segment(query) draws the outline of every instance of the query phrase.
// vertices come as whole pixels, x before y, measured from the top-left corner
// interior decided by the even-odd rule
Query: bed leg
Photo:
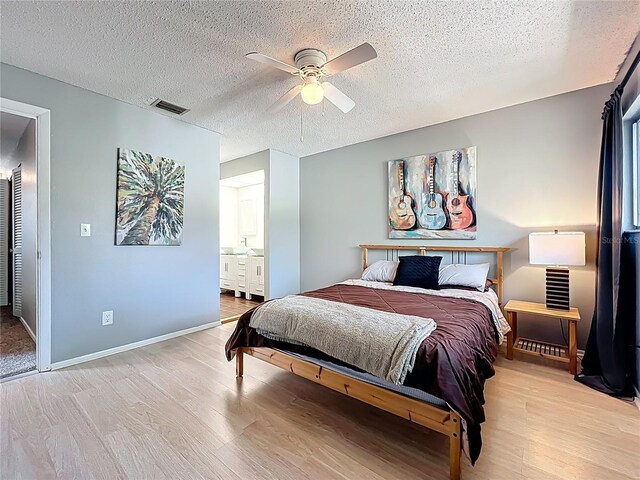
[[[461,423],[459,415],[452,412],[451,417],[453,423],[452,426],[453,427],[449,435],[450,443],[450,480],[461,480]]]
[[[236,355],[236,376],[238,377],[242,377],[243,375],[243,352],[241,348],[238,348]]]

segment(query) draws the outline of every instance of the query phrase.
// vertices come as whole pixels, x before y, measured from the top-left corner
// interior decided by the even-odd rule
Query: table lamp
[[[537,232],[529,234],[529,264],[546,265],[546,307],[550,309],[569,310],[570,306],[569,271],[568,266],[585,266],[585,232],[555,232]]]

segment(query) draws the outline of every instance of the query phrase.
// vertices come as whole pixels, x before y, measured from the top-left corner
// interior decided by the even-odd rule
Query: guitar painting
[[[419,220],[420,225],[424,228],[432,230],[438,230],[443,228],[447,222],[447,218],[443,206],[443,199],[442,194],[435,192],[435,166],[438,158],[431,154],[427,163],[429,168],[428,179],[428,192],[422,194],[422,209],[420,213]]]
[[[389,239],[475,239],[477,235],[476,197],[477,193],[476,164],[477,147],[472,146],[392,160],[388,162],[388,222]]]
[[[446,197],[446,206],[448,217],[447,227],[452,230],[464,229],[470,227],[474,221],[474,215],[468,203],[468,195],[464,195],[460,191],[459,166],[462,159],[462,154],[457,150],[453,156],[452,167],[453,189]]]
[[[397,164],[397,174],[399,195],[393,197],[390,204],[389,219],[389,223],[392,229],[397,230],[410,230],[416,225],[416,217],[413,208],[413,198],[406,192],[404,176],[404,161],[400,160]]]

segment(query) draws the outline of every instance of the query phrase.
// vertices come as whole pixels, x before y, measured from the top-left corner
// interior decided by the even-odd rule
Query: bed
[[[370,255],[383,252],[390,259],[412,250],[420,255],[440,252],[451,257],[451,263],[467,263],[467,256],[488,255],[493,259],[495,276],[491,280],[493,290],[483,292],[460,289],[428,290],[411,287],[395,287],[385,283],[350,280],[302,294],[306,299],[323,299],[342,306],[345,311],[354,306],[396,315],[408,315],[433,319],[438,326],[419,346],[412,368],[400,384],[392,383],[305,345],[264,336],[249,325],[255,309],[245,313],[240,319],[226,346],[226,355],[229,360],[236,358],[236,375],[243,376],[243,355],[250,355],[351,397],[448,436],[450,448],[449,459],[450,479],[459,479],[461,475],[461,454],[463,447],[473,464],[478,457],[482,443],[479,425],[485,420],[483,387],[486,380],[494,375],[493,363],[498,353],[498,345],[504,336],[506,323],[501,314],[504,254],[510,249],[502,247],[469,247],[361,245],[363,270],[368,267]]]

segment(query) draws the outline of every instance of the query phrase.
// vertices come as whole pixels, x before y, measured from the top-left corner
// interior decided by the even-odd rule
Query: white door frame
[[[36,363],[39,371],[46,371],[51,369],[51,250],[50,193],[50,110],[32,105],[0,97],[0,111],[31,118],[36,119],[36,200],[37,204],[36,243],[37,258],[36,277]]]

